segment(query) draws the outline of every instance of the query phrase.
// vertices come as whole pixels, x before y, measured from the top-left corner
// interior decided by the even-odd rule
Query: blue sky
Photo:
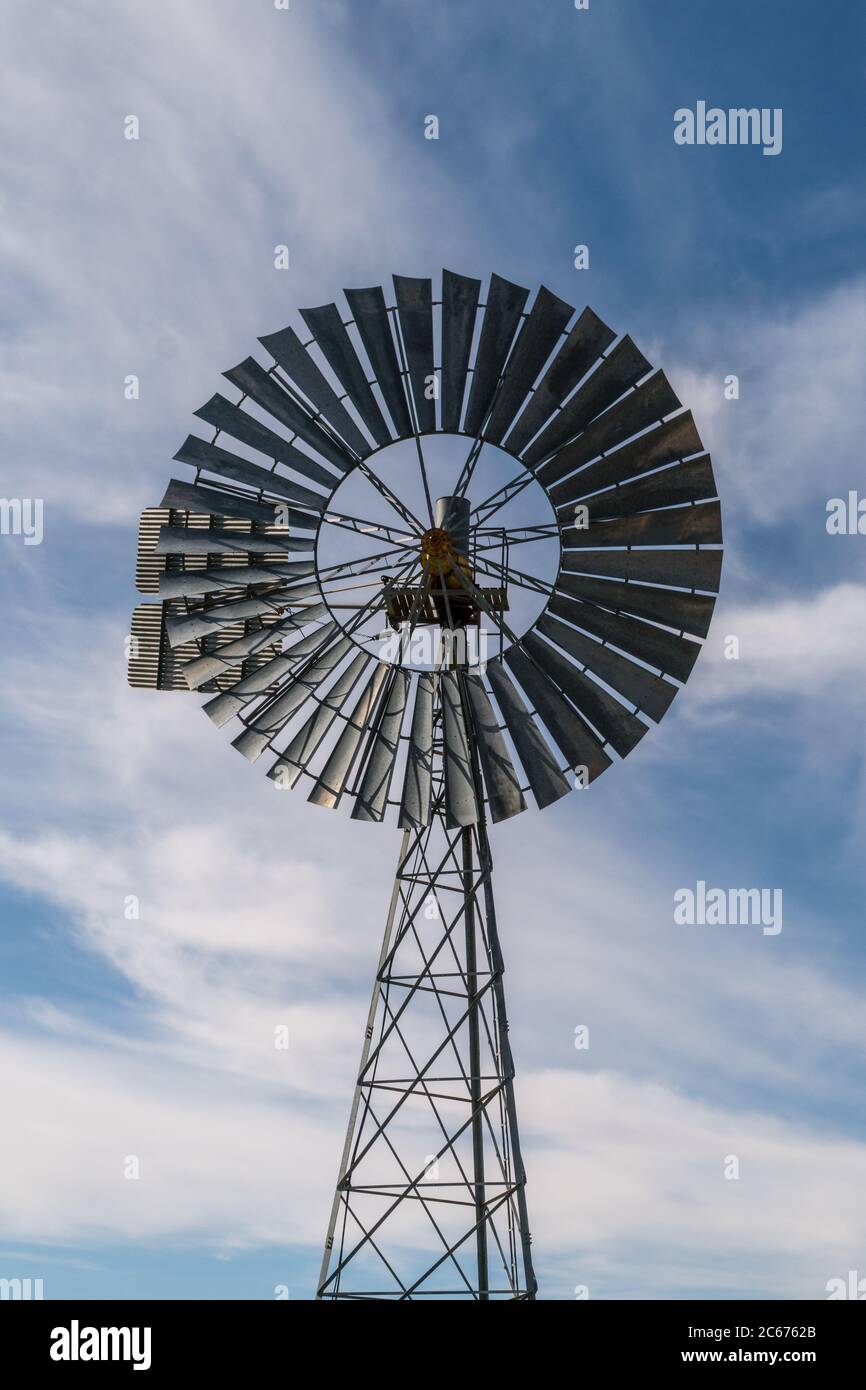
[[[712,451],[726,522],[725,584],[705,652],[666,721],[588,794],[498,829],[493,839],[536,1257],[544,1297],[563,1297],[587,1283],[592,1297],[822,1296],[827,1279],[865,1271],[863,943],[865,538],[826,535],[826,500],[863,486],[866,177],[864,15],[848,4],[594,1],[581,13],[568,1],[292,0],[290,12],[234,0],[79,2],[61,7],[7,6],[0,21],[7,60],[0,155],[7,208],[2,239],[3,495],[45,498],[44,544],[0,536],[6,630],[0,847],[0,1090],[8,1123],[0,1154],[0,1276],[44,1277],[46,1296],[247,1297],[310,1296],[324,1229],[397,839],[269,791],[202,718],[196,700],[129,692],[124,671],[138,511],[159,499],[174,452],[222,372],[302,306],[399,274],[498,273],[593,308],[667,370]],[[784,931],[674,927],[672,893],[696,882],[784,889]],[[783,152],[674,145],[674,110],[696,104],[783,108]],[[276,1060],[269,1038],[286,1020],[294,1045]],[[141,1154],[141,1181],[122,1180],[126,1154]],[[573,1050],[575,1024],[590,1024],[590,1052]],[[727,1153],[741,1157],[738,1183],[720,1177]],[[290,245],[291,270],[274,270],[273,246]],[[121,138],[126,114],[140,116],[141,140]],[[124,401],[123,378],[140,375],[141,400]],[[574,271],[575,244],[590,246],[590,270]],[[143,903],[138,923],[122,918],[128,893]],[[726,374],[740,376],[740,400],[723,399]],[[440,140],[422,138],[429,113],[440,116]],[[740,660],[723,659],[727,634],[740,638]]]

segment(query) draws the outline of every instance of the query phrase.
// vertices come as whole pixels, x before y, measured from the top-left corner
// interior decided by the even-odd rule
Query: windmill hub
[[[453,535],[444,528],[435,527],[425,532],[421,542],[421,564],[428,567],[432,576],[442,578],[448,587],[460,591],[460,581],[454,570],[458,568],[472,581],[473,573],[468,557],[459,547]]]
[[[427,577],[427,594],[423,596],[417,585],[386,582],[386,609],[391,626],[399,630],[403,623],[412,620],[417,625],[429,623],[452,629],[479,624],[480,612],[475,602],[466,595],[466,582],[474,583],[474,571],[460,539],[443,526],[434,526],[424,532],[420,540],[420,558],[422,570]],[[503,589],[494,600],[500,611],[506,606]]]
[[[448,573],[455,561],[455,554],[453,538],[445,528],[435,527],[425,531],[421,541],[421,556],[422,564],[429,565],[434,572],[441,573]]]

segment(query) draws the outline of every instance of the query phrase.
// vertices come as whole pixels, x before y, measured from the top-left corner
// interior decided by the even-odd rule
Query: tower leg
[[[534,1299],[535,1292],[505,1009],[501,956],[493,906],[490,853],[484,826],[448,827],[438,797],[429,827],[404,835],[367,1026],[317,1293],[318,1299]]]
[[[471,828],[464,828],[461,837],[462,841],[467,993],[470,1010],[467,1021],[469,1039],[470,1089],[472,1108],[472,1138],[474,1181],[474,1195],[476,1214],[476,1241],[479,1299],[489,1299],[488,1283],[487,1234],[485,1216],[483,1115],[481,1108],[481,1070],[480,1021],[477,997],[477,961],[474,892],[473,840]]]
[[[515,1070],[510,1043],[503,977],[504,966],[496,921],[492,884],[492,859],[483,819],[479,827],[479,844],[486,917],[493,974],[493,987],[500,1029],[500,1049],[502,1070],[508,1080],[503,1093],[503,1102],[510,1135],[516,1186],[515,1197],[517,1211],[516,1232],[520,1238],[522,1258],[528,1287],[527,1299],[534,1301],[537,1290],[537,1282],[534,1274],[531,1250],[531,1242],[526,1195],[526,1175],[523,1163],[513,1084]]]
[[[395,915],[399,899],[400,869],[406,857],[410,831],[406,830],[403,835],[397,874],[393,888],[375,982],[369,1008],[362,1049],[359,1075],[363,1076],[372,1043],[379,991],[379,977],[390,946]],[[340,1181],[334,1195],[319,1278],[318,1298],[323,1297],[322,1290],[326,1282],[335,1233],[341,1205]],[[348,1172],[352,1138],[363,1094],[363,1088],[359,1080],[355,1087],[340,1168],[340,1180]]]

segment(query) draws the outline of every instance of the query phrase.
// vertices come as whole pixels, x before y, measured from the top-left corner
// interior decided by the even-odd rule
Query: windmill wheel
[[[203,691],[206,713],[250,762],[263,759],[275,785],[301,789],[319,806],[349,802],[354,818],[381,822],[391,809],[404,829],[429,823],[433,761],[443,756],[448,822],[465,827],[480,818],[479,788],[494,822],[525,810],[527,791],[542,808],[624,758],[665,712],[692,669],[711,619],[720,577],[722,531],[714,476],[691,414],[628,336],[618,338],[588,307],[581,314],[541,286],[528,310],[529,291],[493,275],[482,304],[480,281],[444,271],[439,301],[429,280],[394,277],[394,305],[380,288],[345,291],[347,311],[334,304],[301,311],[305,332],[288,327],[259,339],[272,365],[250,357],[224,374],[238,398],[216,394],[194,414],[211,430],[189,436],[174,457],[193,470],[192,480],[171,480],[161,505],[142,517],[138,586],[161,597],[135,611],[130,679],[135,685]]]

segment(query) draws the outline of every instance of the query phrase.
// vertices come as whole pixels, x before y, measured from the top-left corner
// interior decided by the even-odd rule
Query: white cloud
[[[866,672],[866,651],[858,637],[866,628],[866,586],[848,581],[795,598],[742,604],[721,609],[701,660],[698,677],[690,688],[690,718],[701,717],[703,702],[729,703],[775,697],[792,702],[829,698],[835,706],[862,705]],[[726,659],[724,643],[730,635],[738,639],[738,659]]]
[[[544,1295],[566,1297],[575,1284],[589,1283],[591,1296],[605,1296],[617,1285],[633,1296],[660,1297],[687,1285],[704,1291],[821,1298],[826,1281],[855,1267],[866,1231],[862,1189],[863,1146],[735,1110],[709,1107],[658,1084],[637,1082],[612,1072],[586,1076],[550,1069],[521,1078],[519,1096],[523,1114],[530,1214]],[[7,1124],[21,1139],[4,1153],[0,1216],[7,1238],[50,1244],[181,1241],[225,1252],[254,1246],[319,1245],[323,1238],[346,1107],[332,1105],[307,1112],[241,1092],[225,1080],[196,1081],[158,1063],[69,1045],[60,1053],[54,1045],[0,1035],[0,1074]],[[740,1180],[725,1180],[723,1164],[730,1153],[739,1158]],[[132,1154],[140,1160],[140,1179],[124,1178],[124,1162]]]
[[[19,1137],[3,1156],[2,1223],[7,1238],[61,1243],[183,1237],[214,1245],[282,1243],[317,1239],[326,1218],[328,1195],[319,1160],[329,1151],[334,1155],[326,1175],[331,1181],[337,1150],[320,1121],[308,1115],[300,1122],[285,1106],[252,1098],[227,1085],[218,1086],[170,1072],[152,1061],[139,1062],[124,1053],[99,1052],[68,1046],[62,1051],[9,1035],[3,1038],[0,1060],[10,1130]],[[140,1180],[124,1178],[124,1160],[132,1154],[140,1160]]]
[[[712,449],[722,498],[730,516],[763,526],[785,525],[789,533],[811,533],[813,546],[825,539],[826,499],[844,494],[862,478],[864,433],[866,428],[866,358],[856,347],[866,338],[866,279],[859,278],[807,299],[788,300],[783,307],[728,316],[709,333],[704,324],[693,335],[698,360],[712,359],[713,368],[671,364],[670,375],[682,397],[692,408],[706,444]],[[740,400],[728,401],[723,396],[724,378],[732,372],[739,377]]]
[[[520,1097],[531,1131],[544,1134],[533,1158],[534,1243],[555,1255],[569,1249],[570,1259],[557,1261],[560,1297],[578,1284],[589,1284],[591,1296],[609,1296],[612,1285],[632,1297],[657,1298],[690,1286],[702,1288],[708,1296],[824,1298],[826,1281],[857,1267],[866,1234],[866,1206],[862,1198],[863,1145],[742,1111],[711,1107],[659,1085],[637,1083],[610,1074],[579,1077],[549,1071],[522,1086]],[[739,1160],[739,1179],[725,1178],[725,1160],[731,1155]]]

